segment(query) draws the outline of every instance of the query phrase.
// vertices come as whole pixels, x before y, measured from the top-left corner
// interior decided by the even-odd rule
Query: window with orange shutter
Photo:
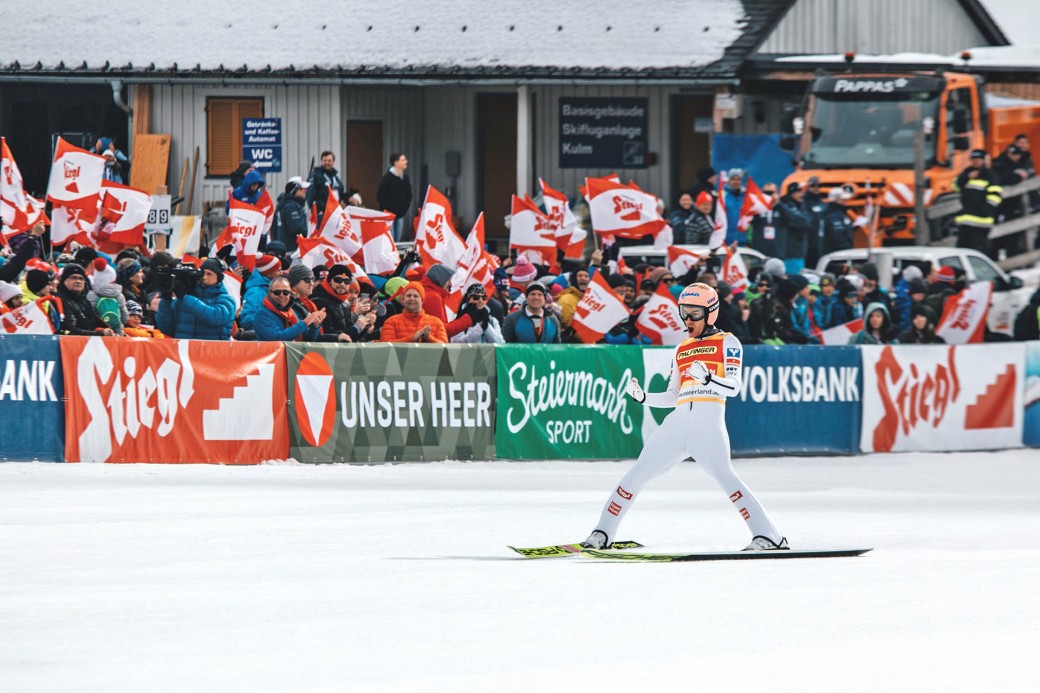
[[[237,168],[242,156],[242,119],[247,118],[263,118],[263,98],[238,99],[234,98],[213,97],[207,99],[206,109],[207,117],[207,146],[206,175],[212,177],[228,176]]]

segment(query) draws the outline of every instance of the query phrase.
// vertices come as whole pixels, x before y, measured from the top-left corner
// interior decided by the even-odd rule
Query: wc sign
[[[256,169],[263,173],[282,173],[282,118],[245,118],[243,122],[242,140],[243,148],[243,159],[253,162]]]

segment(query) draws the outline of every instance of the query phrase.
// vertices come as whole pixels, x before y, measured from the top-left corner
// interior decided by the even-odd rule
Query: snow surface
[[[297,68],[350,69],[362,66],[401,68],[412,66],[513,67],[544,66],[608,68],[698,67],[715,63],[742,33],[745,15],[741,0],[655,0],[651,5],[623,0],[600,0],[596,2],[449,0],[424,1],[391,0],[296,4],[267,0],[239,3],[186,0],[172,2],[117,0],[89,3],[78,0],[51,0],[33,5],[31,12],[15,1],[0,5],[0,67],[19,61],[24,69],[41,62],[45,68],[78,68],[84,61],[89,68],[134,66],[189,70],[198,64],[203,70],[236,69],[246,64],[250,70]]]
[[[454,463],[371,466],[310,466],[287,463],[254,467],[10,463],[0,465],[0,684],[5,691],[273,691],[296,690],[425,691],[733,690],[756,691],[1035,691],[1040,553],[1040,451],[739,460],[736,466],[796,548],[873,547],[875,551],[854,559],[668,564],[604,563],[576,557],[525,561],[505,547],[581,540],[594,525],[606,496],[630,463]],[[749,538],[740,518],[704,472],[688,462],[650,485],[626,519],[621,534],[659,550],[724,550],[742,547]]]

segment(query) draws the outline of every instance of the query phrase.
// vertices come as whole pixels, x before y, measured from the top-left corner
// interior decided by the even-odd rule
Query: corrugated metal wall
[[[966,48],[988,45],[986,40],[956,0],[798,0],[758,51],[762,53],[791,53],[795,54],[836,53],[853,50],[859,53],[882,54],[901,52],[916,52],[949,55]]]
[[[264,99],[264,116],[283,118],[283,172],[267,176],[273,198],[282,190],[289,177],[296,175],[306,176],[311,158],[318,158],[322,149],[336,151],[338,164],[342,161],[344,120],[341,111],[340,86],[256,86],[155,85],[153,89],[153,107],[151,132],[172,134],[169,173],[170,193],[176,195],[186,157],[190,161],[196,144],[200,151],[193,206],[195,214],[201,213],[203,203],[222,201],[226,196],[228,181],[226,176],[210,177],[206,175],[207,138],[206,99],[210,97],[260,97]]]

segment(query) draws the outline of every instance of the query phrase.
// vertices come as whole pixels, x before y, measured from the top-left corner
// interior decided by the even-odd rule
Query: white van
[[[1007,274],[989,258],[976,250],[952,247],[928,247],[906,246],[875,249],[874,254],[884,253],[892,256],[893,285],[897,282],[902,269],[909,265],[915,265],[925,273],[929,264],[934,267],[947,266],[964,272],[968,282],[983,281],[993,281],[994,291],[986,327],[992,332],[1012,336],[1015,318],[1028,302],[1036,287],[1027,286],[1021,277]],[[868,261],[868,249],[851,249],[828,254],[820,258],[816,268],[818,272],[830,272],[838,276],[842,275],[844,266],[858,267]]]

